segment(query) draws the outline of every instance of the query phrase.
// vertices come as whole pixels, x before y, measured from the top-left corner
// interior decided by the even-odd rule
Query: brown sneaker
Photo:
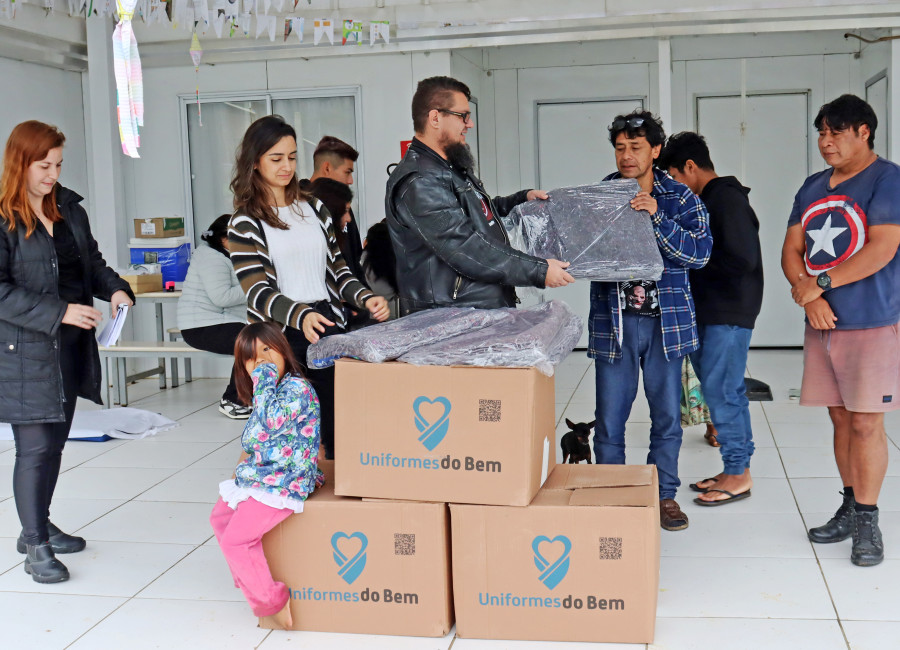
[[[667,530],[674,531],[682,530],[688,527],[689,523],[687,515],[683,513],[677,502],[673,499],[660,499],[660,523],[662,528]]]

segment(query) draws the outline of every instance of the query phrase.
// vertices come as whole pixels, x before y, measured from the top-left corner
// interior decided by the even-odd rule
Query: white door
[[[574,101],[538,102],[536,115],[537,187],[548,190],[597,182],[616,169],[611,146],[608,141],[608,127],[616,115],[626,114],[643,105],[642,100]],[[545,291],[545,299],[563,299],[583,320],[586,326],[577,347],[586,348],[588,343],[588,320],[590,305],[588,281],[580,280],[573,285]]]
[[[888,76],[884,74],[866,83],[865,98],[875,112],[878,122],[875,133],[874,149],[875,153],[884,158],[889,159],[888,152],[888,141],[887,137],[888,129]]]
[[[803,335],[802,310],[792,301],[788,284],[781,271],[781,250],[794,196],[809,174],[808,161],[809,134],[812,128],[808,121],[808,95],[804,93],[783,93],[779,94],[753,94],[745,96],[743,110],[740,96],[697,97],[696,106],[697,131],[706,139],[716,171],[721,176],[732,175],[751,190],[749,199],[759,220],[765,283],[762,309],[752,337],[752,346],[785,346],[802,345]]]

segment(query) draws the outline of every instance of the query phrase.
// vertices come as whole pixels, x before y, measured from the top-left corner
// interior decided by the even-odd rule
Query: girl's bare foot
[[[286,630],[292,629],[293,623],[290,607],[290,600],[288,600],[283,608],[276,614],[272,616],[272,618],[277,627]]]

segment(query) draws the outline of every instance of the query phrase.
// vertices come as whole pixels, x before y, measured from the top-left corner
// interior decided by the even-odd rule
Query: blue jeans
[[[700,349],[691,354],[691,361],[700,382],[702,392],[709,409],[712,421],[718,432],[718,440],[726,474],[741,475],[750,465],[750,460],[755,448],[753,441],[749,406],[744,379],[752,330],[730,325],[699,325]]]
[[[651,418],[650,444],[647,463],[657,465],[661,499],[673,499],[680,484],[678,476],[678,460],[682,439],[682,429],[680,419],[681,373],[682,359],[667,360],[664,353],[660,318],[623,314],[623,329],[622,358],[610,363],[602,358],[595,361],[596,383],[596,420],[594,440],[594,450],[597,464],[625,464],[625,426],[637,393],[640,369],[643,369],[644,389],[649,405]]]

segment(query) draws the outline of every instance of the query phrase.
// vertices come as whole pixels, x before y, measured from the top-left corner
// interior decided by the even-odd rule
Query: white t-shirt
[[[327,252],[327,242],[318,218],[310,205],[304,201],[297,201],[291,206],[278,208],[278,218],[290,226],[288,230],[281,230],[262,223],[268,246],[269,254],[275,268],[279,290],[294,301],[310,304],[329,298],[325,280]]]

